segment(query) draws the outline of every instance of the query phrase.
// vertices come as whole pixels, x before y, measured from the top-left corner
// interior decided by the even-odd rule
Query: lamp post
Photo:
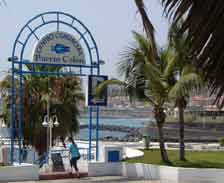
[[[54,115],[50,117],[49,114],[48,112],[48,114],[44,116],[44,120],[42,124],[42,126],[49,129],[49,149],[48,160],[48,164],[51,168],[51,158],[52,142],[52,129],[55,127],[57,127],[61,124],[58,121],[58,119],[56,115]]]
[[[5,123],[4,118],[1,118],[1,122],[0,127],[1,130],[0,131],[1,137],[0,135],[1,139],[1,143],[3,143],[3,136],[4,138],[3,132],[3,128],[6,128],[6,124]]]
[[[3,117],[1,120],[1,126],[2,128],[6,128],[6,125]]]

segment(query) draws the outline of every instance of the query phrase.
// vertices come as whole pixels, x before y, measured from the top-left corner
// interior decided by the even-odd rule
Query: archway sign
[[[18,103],[18,134],[19,156],[19,163],[22,163],[22,140],[23,136],[22,132],[23,124],[23,109],[22,100],[23,92],[22,87],[24,75],[44,75],[67,76],[77,76],[81,77],[86,76],[99,76],[100,79],[100,59],[98,49],[95,41],[90,31],[80,20],[69,14],[61,12],[47,12],[38,15],[29,20],[20,31],[14,43],[11,60],[12,68],[10,110],[10,124],[11,142],[10,153],[11,163],[14,162],[15,121],[15,93],[14,82],[16,75],[19,80],[19,87],[18,94],[19,98]],[[94,115],[96,120],[96,160],[98,160],[99,154],[99,145],[98,141],[99,137],[99,105],[105,104],[105,98],[102,100],[91,104],[92,100],[89,103],[89,140],[88,159],[91,160],[92,144],[92,134]],[[59,66],[63,68],[60,71],[54,72],[39,71],[35,70],[35,65],[52,67],[53,66]],[[27,70],[25,65],[30,65],[31,70]],[[30,50],[30,48],[34,48],[34,50]]]

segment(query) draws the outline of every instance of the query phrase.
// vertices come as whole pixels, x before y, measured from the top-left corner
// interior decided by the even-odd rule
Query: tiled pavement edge
[[[132,179],[124,177],[113,176],[111,177],[88,177],[79,179],[75,179],[57,180],[41,181],[37,181],[19,182],[15,182],[18,183],[130,183],[128,182],[133,183],[162,183],[164,182],[157,181],[153,181],[137,179]]]

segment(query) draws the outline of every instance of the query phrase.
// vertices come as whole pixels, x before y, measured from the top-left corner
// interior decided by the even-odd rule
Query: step
[[[74,174],[67,172],[50,172],[48,173],[40,173],[39,175],[39,179],[42,180],[52,180],[65,179],[69,179],[78,178],[77,175],[73,173]],[[80,174],[80,178],[87,177],[88,177],[88,173],[82,172]]]

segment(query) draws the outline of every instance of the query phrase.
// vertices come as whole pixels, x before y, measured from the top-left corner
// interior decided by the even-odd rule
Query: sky
[[[143,30],[142,25],[133,0],[7,0],[7,7],[0,6],[0,20],[1,24],[0,33],[0,72],[10,69],[10,65],[7,61],[7,58],[11,55],[13,43],[19,31],[26,22],[32,17],[40,13],[48,11],[62,11],[71,14],[82,21],[89,28],[97,43],[99,50],[101,59],[107,63],[102,67],[101,72],[111,77],[118,77],[117,70],[117,63],[119,60],[119,56],[124,49],[133,42],[132,34],[131,31],[135,31],[142,32]],[[158,45],[163,46],[166,44],[168,28],[168,22],[164,16],[163,18],[163,10],[158,0],[145,0],[145,1],[149,15],[155,27],[157,41]]]

